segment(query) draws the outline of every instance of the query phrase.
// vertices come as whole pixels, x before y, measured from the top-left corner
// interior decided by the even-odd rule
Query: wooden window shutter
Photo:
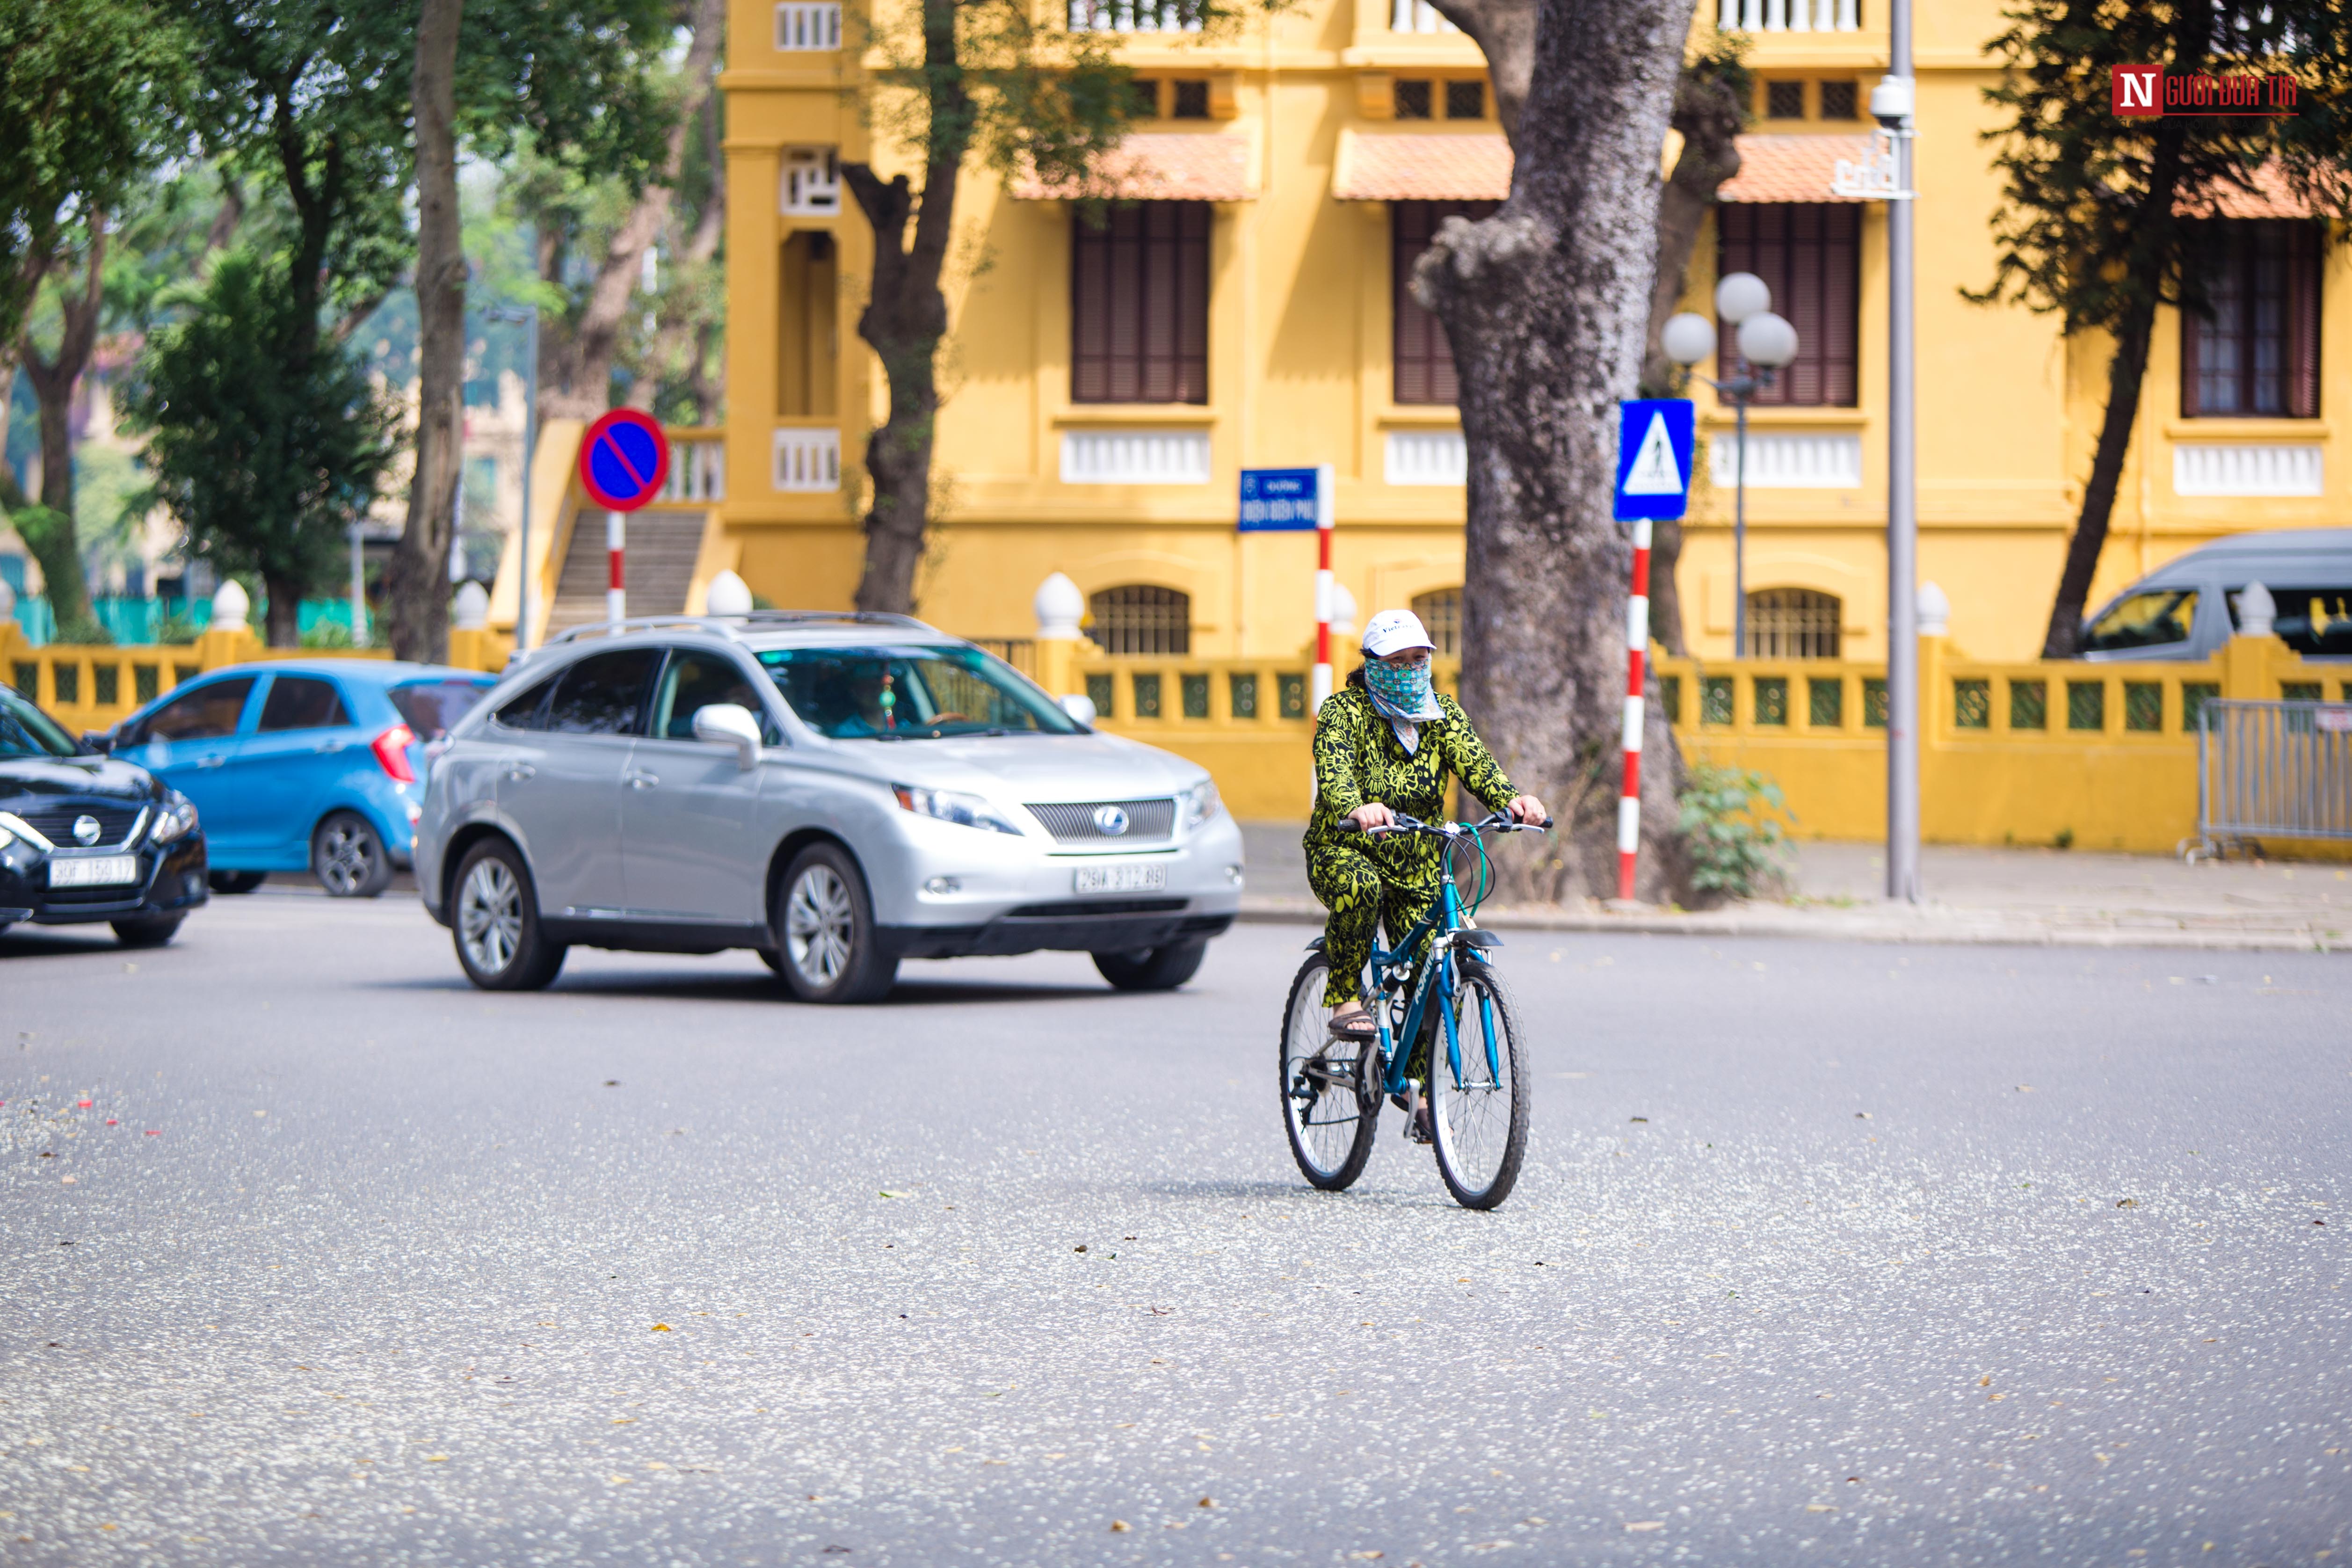
[[[1206,203],[1143,202],[1105,213],[1098,227],[1081,213],[1074,218],[1072,261],[1072,400],[1076,403],[1206,403],[1210,207]]]
[[[2314,418],[2319,416],[2319,376],[2321,344],[2321,277],[2326,234],[2324,226],[2317,224],[2297,225],[2288,247],[2287,303],[2289,333],[2287,412],[2291,417]]]
[[[1488,201],[1461,202],[1401,201],[1391,204],[1392,363],[1393,401],[1401,405],[1452,405],[1458,402],[1458,377],[1443,322],[1412,297],[1411,287],[1413,267],[1446,217],[1459,216],[1475,221],[1492,214],[1501,204]]]

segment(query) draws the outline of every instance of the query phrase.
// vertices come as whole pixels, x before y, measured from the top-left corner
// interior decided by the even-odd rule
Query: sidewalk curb
[[[1487,910],[1477,918],[1480,926],[1493,930],[1710,937],[1774,937],[1904,944],[2001,945],[2268,952],[2340,952],[2352,947],[2352,932],[2305,924],[2200,924],[2196,918],[2152,911],[2088,912],[2083,921],[1932,904],[1906,911],[1743,904],[1713,910],[1682,913],[1654,910],[1617,913],[1596,910]],[[1244,895],[1238,919],[1241,923],[1321,923],[1326,910],[1313,900]]]

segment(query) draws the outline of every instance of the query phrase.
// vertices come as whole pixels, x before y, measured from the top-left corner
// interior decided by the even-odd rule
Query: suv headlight
[[[969,793],[894,784],[891,789],[901,807],[909,812],[971,827],[987,829],[1020,837],[1023,831],[1005,819],[985,797]]]
[[[169,844],[196,830],[199,825],[198,812],[193,802],[174,791],[159,810],[150,835],[150,841],[157,845]]]
[[[1205,778],[1181,796],[1186,829],[1196,828],[1214,816],[1220,808],[1220,799],[1213,780]]]

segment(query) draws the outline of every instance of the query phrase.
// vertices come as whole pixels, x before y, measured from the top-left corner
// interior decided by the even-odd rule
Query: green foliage
[[[332,581],[343,559],[348,530],[374,500],[392,457],[398,414],[339,344],[319,344],[304,353],[305,310],[289,286],[283,260],[236,250],[221,257],[208,280],[190,299],[191,314],[157,334],[123,400],[127,427],[149,435],[147,458],[157,495],[183,523],[187,558],[212,562],[222,574],[254,573],[290,605],[306,590]]]
[[[115,210],[128,186],[158,158],[185,148],[186,135],[175,113],[185,87],[185,40],[173,10],[152,0],[0,0],[0,342],[14,341],[39,276],[26,262],[52,255],[63,228]]]
[[[2153,301],[2204,308],[2202,289],[2185,263],[2197,205],[2217,194],[2252,190],[2259,171],[2274,160],[2297,192],[2326,212],[2351,213],[2352,32],[2343,25],[2341,0],[2021,0],[2004,14],[2010,25],[1988,47],[2005,61],[2005,77],[1984,93],[2008,121],[1987,134],[2004,178],[2003,205],[1995,218],[1996,277],[1978,301],[2016,300],[2063,317],[2066,331],[2117,331]],[[2121,117],[2111,111],[2111,68],[2128,64],[2158,64],[2176,73],[2239,70],[2292,75],[2302,86],[2294,115]]]
[[[1680,798],[1679,826],[1693,860],[1692,884],[1703,890],[1735,898],[1751,898],[1785,879],[1789,838],[1784,824],[1793,824],[1780,788],[1762,773],[1701,763],[1693,763]]]
[[[348,649],[355,646],[347,619],[321,616],[299,634],[299,646],[305,649],[331,650]]]

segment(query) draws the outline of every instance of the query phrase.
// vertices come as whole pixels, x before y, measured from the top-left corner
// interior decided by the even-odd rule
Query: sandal
[[[1377,1031],[1375,1022],[1367,1010],[1344,1018],[1334,1017],[1328,1024],[1328,1034],[1334,1038],[1353,1043],[1367,1043],[1376,1038]]]

